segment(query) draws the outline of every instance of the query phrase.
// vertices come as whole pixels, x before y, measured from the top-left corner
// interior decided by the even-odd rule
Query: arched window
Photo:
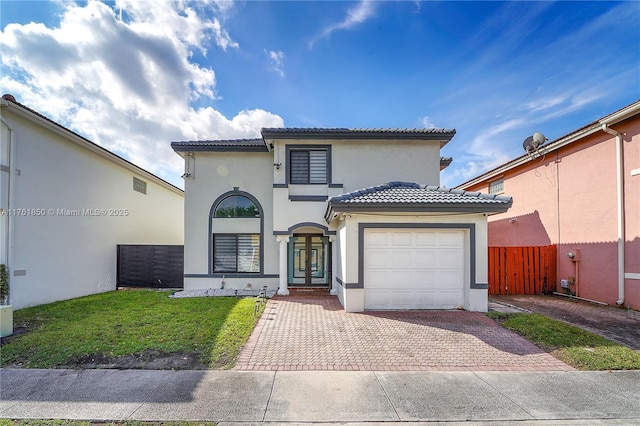
[[[215,274],[231,273],[250,274],[260,273],[262,269],[262,237],[263,217],[262,208],[256,199],[248,193],[238,191],[234,191],[223,195],[216,200],[212,206],[210,215],[211,231],[211,272]]]

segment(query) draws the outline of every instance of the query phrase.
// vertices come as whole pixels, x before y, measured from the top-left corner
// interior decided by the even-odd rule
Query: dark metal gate
[[[117,286],[124,287],[167,288],[183,288],[183,276],[184,246],[180,245],[117,245]]]

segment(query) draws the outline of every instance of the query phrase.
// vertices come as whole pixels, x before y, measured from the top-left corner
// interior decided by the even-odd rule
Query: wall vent
[[[133,177],[133,187],[134,191],[141,192],[139,193],[146,194],[147,192],[147,183],[144,181],[135,177]]]

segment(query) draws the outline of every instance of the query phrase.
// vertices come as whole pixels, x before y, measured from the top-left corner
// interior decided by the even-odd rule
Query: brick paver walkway
[[[335,296],[288,296],[271,299],[236,364],[236,369],[245,370],[453,370],[461,371],[521,370],[573,370],[563,363],[514,333],[503,328],[481,313],[461,311],[409,311],[346,313]]]
[[[522,296],[501,295],[499,296],[490,296],[491,299],[501,303],[506,303],[556,319],[570,323],[627,346],[640,352],[640,312],[613,306],[605,306],[559,296],[542,295]]]

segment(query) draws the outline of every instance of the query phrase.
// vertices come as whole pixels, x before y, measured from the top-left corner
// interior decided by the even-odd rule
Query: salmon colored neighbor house
[[[536,246],[557,245],[557,279],[555,290],[561,293],[570,293],[578,297],[640,310],[640,100],[549,143],[541,145],[530,152],[460,185],[456,189],[503,194],[513,197],[513,207],[507,212],[489,216],[488,241],[490,247]]]

